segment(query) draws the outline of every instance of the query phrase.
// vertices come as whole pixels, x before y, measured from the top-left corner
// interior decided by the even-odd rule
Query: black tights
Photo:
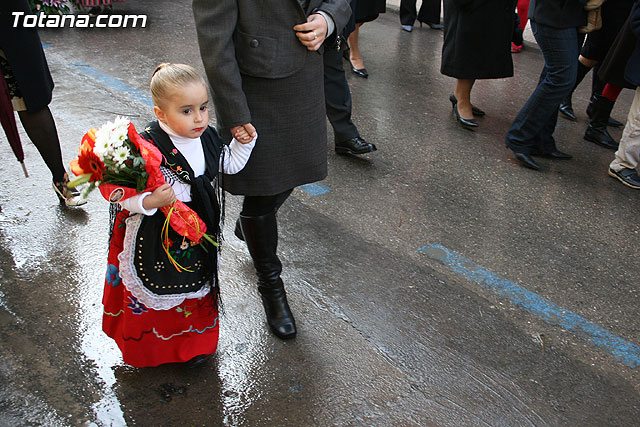
[[[36,147],[52,174],[53,181],[60,182],[64,179],[65,170],[62,159],[62,155],[56,127],[52,114],[48,106],[37,112],[19,111],[18,114],[21,122],[28,136]]]
[[[252,216],[252,217],[265,215],[273,211],[277,211],[279,208],[286,200],[294,189],[290,189],[278,194],[270,196],[244,196],[243,207],[241,215],[246,216]]]

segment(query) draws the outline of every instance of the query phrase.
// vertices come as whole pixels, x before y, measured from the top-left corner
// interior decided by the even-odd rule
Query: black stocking
[[[606,83],[601,80],[598,76],[598,74],[600,67],[600,62],[593,67],[592,93],[592,96],[596,94],[601,95],[603,91],[606,84]]]
[[[56,127],[52,114],[48,106],[37,112],[19,111],[18,114],[21,122],[28,136],[36,147],[52,174],[54,182],[60,182],[64,180],[65,169],[62,160],[62,155]]]
[[[245,196],[243,203],[243,207],[241,215],[246,216],[260,216],[265,215],[275,210],[277,211],[279,208],[286,200],[294,189],[291,189],[272,196]]]
[[[574,86],[573,92],[582,81],[587,74],[588,74],[591,69],[591,67],[589,67],[583,64],[579,61],[578,62],[578,68],[576,82]]]

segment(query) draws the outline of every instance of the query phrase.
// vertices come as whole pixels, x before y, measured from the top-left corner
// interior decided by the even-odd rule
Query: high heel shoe
[[[474,116],[485,116],[486,113],[482,110],[472,105],[472,112]],[[451,102],[454,106],[458,103],[457,99],[453,93],[449,96],[450,103]]]
[[[457,104],[454,104],[453,107],[456,118],[456,119],[460,124],[462,127],[470,129],[474,128],[479,126],[475,119],[466,119],[460,116],[457,106]]]
[[[363,78],[368,78],[368,73],[366,69],[364,67],[360,69],[355,68],[353,64],[350,59],[351,58],[347,58],[347,62],[348,61],[351,68],[351,71],[356,75]]]
[[[357,69],[352,65],[351,66],[351,71],[358,76],[364,78],[368,78],[368,73],[366,69],[367,68]]]
[[[418,20],[420,23],[421,28],[423,23],[429,26],[431,29],[436,30],[443,30],[444,27],[443,24],[436,23],[432,23],[420,21]]]
[[[69,181],[68,174],[65,172],[62,182],[53,182],[52,185],[55,192],[61,203],[64,203],[67,207],[71,207],[80,206],[86,204],[87,200],[83,198],[78,190],[74,188],[69,188],[67,185]]]
[[[352,72],[358,76],[364,78],[368,78],[368,73],[366,69],[367,68],[357,69],[355,68],[351,62],[350,57],[350,48],[348,44],[345,50],[343,50],[343,54],[342,54],[345,60],[346,59],[350,66]]]

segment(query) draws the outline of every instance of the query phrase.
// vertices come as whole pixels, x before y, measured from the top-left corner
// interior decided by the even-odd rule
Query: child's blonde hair
[[[152,75],[150,82],[150,87],[153,101],[155,106],[161,106],[163,102],[167,100],[173,91],[192,83],[201,83],[206,87],[205,81],[201,74],[196,71],[193,67],[185,64],[162,63],[157,66]]]

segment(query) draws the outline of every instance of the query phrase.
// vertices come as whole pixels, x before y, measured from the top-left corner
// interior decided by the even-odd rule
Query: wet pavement
[[[72,210],[60,206],[50,186],[50,173],[21,129],[30,177],[25,179],[2,134],[0,152],[4,159],[0,181],[0,425],[94,426],[149,425],[436,425],[440,426],[505,425],[630,426],[640,421],[640,368],[639,192],[626,188],[605,173],[614,153],[582,140],[590,85],[585,81],[573,98],[579,122],[559,120],[556,135],[559,147],[576,157],[567,163],[541,159],[542,173],[519,167],[502,142],[508,126],[535,86],[542,63],[540,52],[531,42],[514,58],[516,78],[477,82],[472,101],[488,113],[475,133],[457,126],[448,99],[455,82],[439,73],[442,32],[417,28],[411,33],[401,32],[396,14],[388,13],[362,27],[361,44],[370,77],[365,80],[348,73],[354,101],[354,121],[365,138],[377,144],[379,151],[363,157],[340,157],[329,150],[329,177],[322,183],[297,189],[279,213],[284,277],[300,331],[294,341],[281,342],[267,331],[248,254],[231,230],[241,199],[227,197],[226,239],[221,276],[225,306],[218,353],[207,365],[193,369],[176,365],[139,369],[123,365],[117,346],[101,332],[101,295],[105,271],[108,207],[97,191],[83,208]],[[201,68],[189,2],[139,0],[114,4],[117,13],[147,13],[147,29],[47,29],[40,32],[56,86],[51,108],[56,118],[66,164],[73,158],[84,132],[120,114],[128,115],[140,130],[152,117],[147,88],[149,76],[158,62],[186,62]],[[633,93],[624,90],[614,110],[613,117],[625,120]]]

